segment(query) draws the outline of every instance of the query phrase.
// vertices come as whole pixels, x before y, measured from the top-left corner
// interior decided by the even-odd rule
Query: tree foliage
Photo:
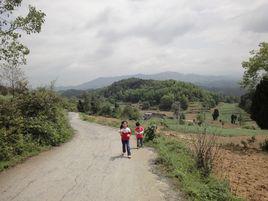
[[[128,105],[126,106],[125,106],[121,114],[121,118],[125,119],[134,120],[138,120],[140,118],[140,114],[138,109],[132,106]]]
[[[181,103],[177,101],[178,102],[175,102],[173,103],[171,108],[173,112],[176,119],[179,119],[180,115]]]
[[[167,94],[163,96],[160,100],[159,108],[160,110],[164,110],[168,111],[171,110],[172,105],[174,101],[174,95],[172,94]]]
[[[26,57],[29,53],[29,49],[20,41],[23,33],[29,34],[36,33],[40,33],[42,25],[44,21],[45,14],[41,11],[30,5],[29,4],[28,10],[28,14],[25,16],[19,16],[14,12],[19,8],[20,8],[22,4],[22,0],[1,0],[0,3],[0,47],[1,45],[0,52],[0,61],[1,66],[9,64],[9,65],[16,66],[26,63]]]
[[[259,44],[259,49],[257,50],[253,50],[250,52],[251,56],[247,61],[242,61],[242,66],[245,70],[243,78],[241,82],[241,85],[245,88],[249,89],[250,90],[255,89],[255,88],[260,81],[264,75],[268,73],[268,43],[264,42],[263,42]]]
[[[171,80],[162,81],[154,80],[144,80],[136,78],[131,78],[116,82],[109,86],[89,93],[96,93],[101,96],[105,98],[112,98],[117,101],[133,103],[144,102],[149,102],[150,106],[159,106],[160,109],[165,110],[170,110],[172,104],[176,101],[181,102],[182,109],[187,109],[189,101],[198,101],[206,103],[210,107],[214,107],[218,102],[224,98],[224,97],[208,91],[201,88],[192,84]]]
[[[261,81],[257,86],[252,98],[251,113],[251,118],[256,121],[259,126],[263,129],[268,129],[268,120],[267,122],[268,116],[268,77],[264,77]]]
[[[214,121],[218,119],[219,115],[219,110],[216,108],[215,108],[212,114],[213,119]]]
[[[0,161],[4,160],[8,160],[15,156],[23,154],[31,149],[37,149],[42,146],[55,146],[65,141],[69,138],[71,133],[67,118],[65,114],[61,98],[54,92],[48,89],[41,88],[36,90],[26,92],[10,99],[0,101]]]

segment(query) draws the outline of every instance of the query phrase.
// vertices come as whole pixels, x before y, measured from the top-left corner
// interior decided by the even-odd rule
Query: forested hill
[[[162,72],[155,74],[145,74],[127,75],[111,77],[102,77],[74,86],[58,87],[57,90],[68,90],[72,89],[77,90],[83,90],[96,89],[108,86],[115,82],[125,79],[134,78],[149,80],[173,80],[185,82],[189,82],[201,87],[207,89],[211,91],[217,91],[222,93],[226,95],[234,95],[239,96],[245,93],[240,87],[238,83],[241,77],[229,76],[214,76],[208,75],[188,74],[184,74],[176,72]]]
[[[208,107],[212,107],[216,105],[219,101],[223,101],[226,97],[206,90],[199,87],[193,84],[172,80],[158,81],[160,80],[146,80],[135,78],[130,78],[116,82],[109,86],[89,92],[90,94],[112,100],[126,102],[134,103],[143,102],[148,102],[152,106],[158,106],[163,109],[170,109],[171,104],[176,101],[181,101],[182,105],[186,104],[190,101],[199,101],[204,103]]]

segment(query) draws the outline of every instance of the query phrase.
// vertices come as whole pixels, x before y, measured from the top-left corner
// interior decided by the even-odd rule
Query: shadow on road
[[[110,161],[113,161],[117,159],[123,158],[123,157],[120,153],[120,155],[110,157]]]

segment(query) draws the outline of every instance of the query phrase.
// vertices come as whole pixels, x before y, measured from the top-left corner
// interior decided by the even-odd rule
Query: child
[[[129,158],[131,158],[130,144],[129,141],[131,135],[131,131],[129,127],[128,126],[128,122],[126,121],[122,121],[120,128],[121,139],[122,143],[122,153],[123,151],[122,156],[126,155],[125,154],[127,148],[128,159]]]
[[[137,148],[143,147],[143,138],[144,128],[141,126],[139,122],[136,123],[135,133],[137,140]]]

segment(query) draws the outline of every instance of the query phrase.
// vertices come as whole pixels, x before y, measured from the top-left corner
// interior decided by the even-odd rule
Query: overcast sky
[[[73,85],[88,81],[98,77],[143,73],[148,74],[166,71],[174,71],[182,73],[190,73],[220,75],[242,75],[241,61],[248,58],[250,49],[256,49],[259,43],[263,41],[268,41],[268,0],[149,0],[58,0],[54,1],[42,0],[26,0],[25,3],[31,3],[46,13],[46,20],[41,34],[24,39],[31,51],[26,68],[27,75],[33,86],[46,84],[53,80],[57,79],[57,85]]]

